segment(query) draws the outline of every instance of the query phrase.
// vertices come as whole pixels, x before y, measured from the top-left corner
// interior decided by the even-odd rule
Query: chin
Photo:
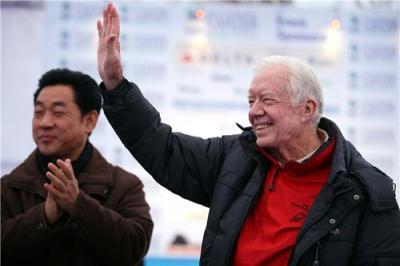
[[[57,154],[55,150],[53,149],[51,149],[43,147],[38,147],[38,149],[40,152],[41,153],[46,156],[48,157],[52,157],[53,158],[57,156]]]
[[[267,148],[269,146],[265,143],[266,142],[258,139],[257,139],[256,143],[259,147],[263,148]]]
[[[272,141],[267,140],[269,139],[261,138],[257,138],[256,144],[260,147],[263,148],[272,148],[273,146],[271,142]]]

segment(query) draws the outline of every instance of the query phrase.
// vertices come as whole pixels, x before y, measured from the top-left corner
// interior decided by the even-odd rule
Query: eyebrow
[[[52,108],[60,106],[61,107],[66,107],[66,106],[65,102],[61,101],[54,101],[56,102],[52,102],[51,105]],[[44,106],[44,103],[38,100],[37,100],[35,104],[35,106]]]
[[[261,93],[260,96],[263,97],[268,96],[272,96],[276,97],[277,95],[273,93],[263,92],[265,93]]]
[[[261,92],[260,97],[270,96],[274,96],[274,97],[278,96],[272,93],[266,92],[263,93],[262,94]],[[254,95],[248,95],[248,98],[253,98],[257,96]]]

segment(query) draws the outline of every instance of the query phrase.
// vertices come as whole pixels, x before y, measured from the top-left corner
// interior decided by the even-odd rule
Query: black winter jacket
[[[125,146],[149,173],[163,186],[182,197],[210,208],[202,245],[200,265],[222,266],[231,264],[237,238],[246,217],[260,193],[269,167],[269,162],[257,152],[254,146],[255,136],[249,128],[240,135],[235,135],[204,139],[179,133],[172,133],[170,126],[162,123],[158,112],[142,95],[136,85],[125,80],[114,90],[108,93],[101,85],[104,99],[104,109],[106,116]],[[291,256],[289,265],[316,265],[329,266],[362,265],[400,265],[400,211],[396,201],[393,182],[389,177],[363,159],[353,146],[344,138],[335,124],[324,117],[318,125],[330,134],[336,136],[336,145],[328,182],[318,195],[298,235],[296,244]]]

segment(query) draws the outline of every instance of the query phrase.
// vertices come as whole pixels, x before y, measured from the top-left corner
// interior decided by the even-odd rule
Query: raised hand
[[[98,68],[99,74],[107,90],[112,90],[123,80],[122,67],[120,53],[120,45],[119,41],[120,29],[120,19],[117,11],[113,4],[109,3],[103,12],[103,22],[97,20],[97,27],[99,40],[97,53],[98,57]]]
[[[45,188],[61,209],[64,210],[70,214],[72,214],[77,199],[79,194],[79,187],[78,182],[75,178],[71,162],[68,158],[65,162],[61,160],[57,160],[57,165],[49,163],[48,167],[50,171],[45,174],[51,180],[51,184],[45,184]]]

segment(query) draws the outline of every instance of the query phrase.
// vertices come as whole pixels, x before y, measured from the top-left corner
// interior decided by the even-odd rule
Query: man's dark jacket
[[[143,185],[137,177],[107,162],[95,148],[87,164],[76,177],[79,183],[80,191],[73,214],[65,217],[53,228],[48,225],[44,213],[44,204],[47,194],[43,186],[44,182],[49,182],[39,169],[37,162],[37,151],[33,152],[25,161],[9,174],[1,178],[1,249],[2,265],[13,266],[17,265],[98,266],[133,266],[142,258],[148,249],[153,225],[149,212],[149,207],[144,198]]]
[[[109,121],[126,147],[150,174],[162,185],[182,197],[210,208],[202,245],[200,265],[222,266],[231,264],[237,238],[246,217],[262,190],[269,163],[255,148],[255,136],[249,128],[240,135],[236,135],[205,139],[172,132],[168,125],[161,123],[159,114],[154,108],[142,95],[137,86],[125,80],[114,90],[109,92],[101,85],[104,101],[104,111]],[[288,265],[320,265],[324,266],[367,265],[400,265],[400,212],[395,196],[393,183],[391,179],[363,159],[353,146],[344,138],[335,124],[324,117],[319,124],[331,137],[336,136],[336,145],[328,181],[317,197],[300,231]]]

